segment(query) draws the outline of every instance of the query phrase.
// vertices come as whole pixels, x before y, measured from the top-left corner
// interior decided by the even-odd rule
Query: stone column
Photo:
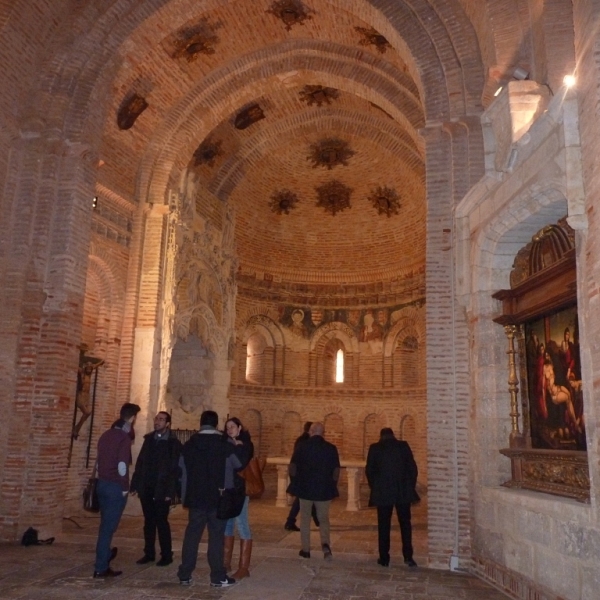
[[[348,493],[346,510],[349,511],[355,512],[360,510],[360,481],[362,477],[362,473],[363,469],[359,467],[348,467],[346,468],[348,484]]]
[[[280,464],[276,465],[277,471],[277,488],[276,507],[287,507],[288,505],[287,494],[286,490],[289,482],[288,469],[288,465],[283,465]]]

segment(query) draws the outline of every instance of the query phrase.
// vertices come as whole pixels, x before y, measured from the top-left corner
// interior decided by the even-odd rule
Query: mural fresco
[[[418,308],[424,305],[424,298],[412,302],[387,308],[347,309],[338,309],[332,310],[293,306],[280,306],[279,322],[293,334],[302,338],[309,338],[318,327],[334,322],[340,322],[346,324],[353,331],[360,342],[373,342],[382,341],[389,330],[397,320],[399,311],[407,307],[414,307]]]
[[[586,438],[583,411],[583,401],[579,344],[577,310],[575,306],[527,323],[525,329],[528,384],[532,447],[543,449],[586,450]]]

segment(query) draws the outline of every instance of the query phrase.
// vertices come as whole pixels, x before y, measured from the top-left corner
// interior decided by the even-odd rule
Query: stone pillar
[[[162,266],[163,262],[167,205],[155,205],[146,215],[143,239],[141,245],[139,292],[137,304],[136,325],[134,333],[130,396],[129,401],[138,404],[142,409],[137,419],[135,430],[141,434],[136,436],[134,453],[136,456],[142,442],[142,435],[151,429],[154,416],[158,409],[161,372],[160,367],[161,339],[161,329],[159,319],[159,312],[162,295]]]

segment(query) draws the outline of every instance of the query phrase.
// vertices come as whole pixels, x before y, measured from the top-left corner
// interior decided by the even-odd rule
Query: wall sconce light
[[[529,79],[529,72],[523,68],[521,67],[516,67],[513,71],[512,75],[515,79],[520,80],[525,80]]]
[[[95,210],[97,209],[98,203],[98,196],[94,196],[92,200],[92,209]]]

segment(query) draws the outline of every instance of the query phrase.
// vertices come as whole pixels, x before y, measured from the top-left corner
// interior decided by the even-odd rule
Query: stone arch
[[[550,179],[543,186],[537,185],[527,188],[511,199],[479,233],[473,243],[473,247],[478,249],[473,264],[478,275],[476,281],[480,283],[478,291],[493,290],[509,286],[509,276],[516,253],[523,246],[530,241],[532,236],[545,225],[556,221],[568,213],[567,196],[563,181]]]
[[[177,337],[185,340],[191,332],[191,328],[197,327],[195,332],[197,336],[215,356],[221,357],[226,356],[228,346],[226,337],[217,323],[211,309],[206,305],[202,304],[189,311],[179,313],[177,321]]]

